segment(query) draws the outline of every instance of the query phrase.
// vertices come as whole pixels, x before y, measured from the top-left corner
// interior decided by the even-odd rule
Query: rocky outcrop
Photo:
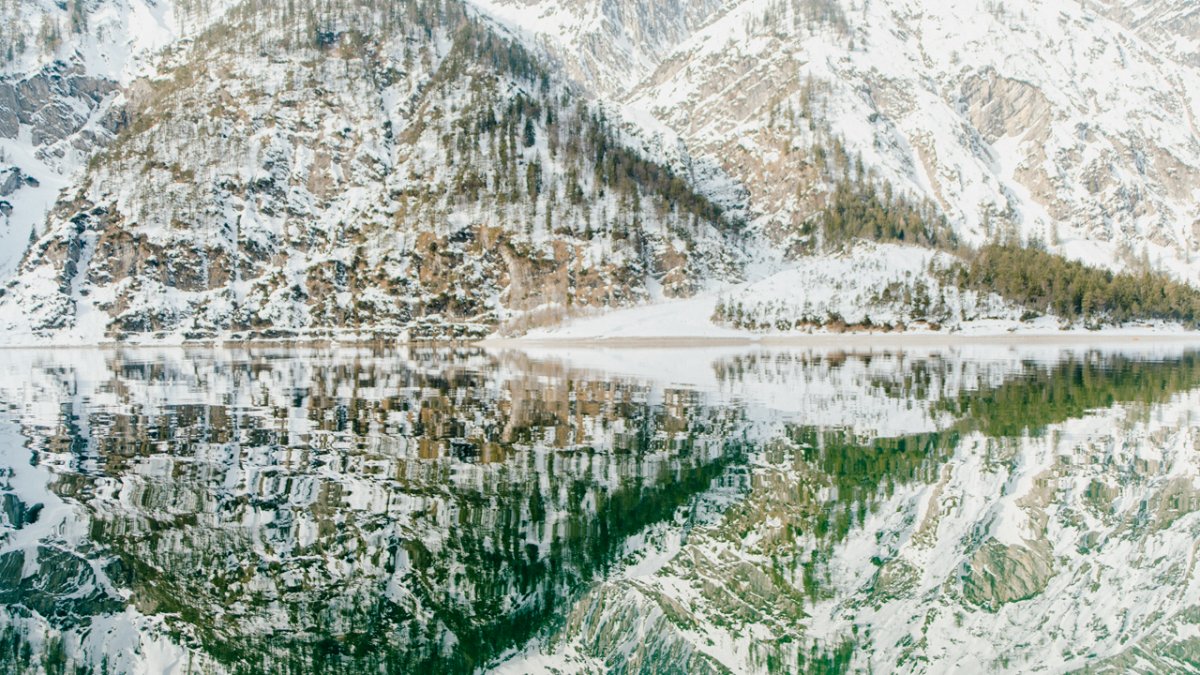
[[[1054,574],[1053,565],[1046,544],[1035,548],[1002,544],[995,541],[989,541],[981,547],[969,561],[962,588],[967,600],[993,611],[1001,605],[1032,598],[1042,592]]]
[[[66,331],[85,341],[172,336],[188,339],[378,335],[416,339],[477,337],[506,326],[514,330],[593,308],[629,305],[648,299],[654,286],[670,297],[690,295],[714,280],[736,278],[742,265],[736,217],[702,193],[683,170],[660,161],[621,133],[562,76],[455,4],[445,13],[415,1],[405,6],[427,26],[365,14],[315,43],[294,43],[288,32],[261,24],[256,34],[266,50],[254,57],[241,53],[228,33],[242,25],[222,22],[177,54],[171,74],[126,91],[128,104],[104,118],[123,125],[114,142],[93,158],[80,184],[58,202],[48,231],[32,246],[13,288],[6,295],[9,335],[25,333],[32,341]],[[85,313],[101,320],[83,327],[76,319]]]
[[[23,187],[38,187],[40,184],[36,178],[24,174],[20,168],[15,166],[12,166],[5,169],[0,169],[0,197],[9,197]]]
[[[995,69],[989,68],[983,72],[968,77],[962,84],[962,96],[967,108],[966,113],[973,126],[991,144],[1007,136],[1020,137],[1034,144],[1043,143],[1048,139],[1052,117],[1052,108],[1045,96],[1038,88],[1028,83],[999,76]]]
[[[519,23],[534,17],[561,29],[542,44],[574,80],[605,96],[619,96],[637,84],[652,71],[682,42],[730,4],[727,0],[703,0],[690,2],[681,0],[620,0],[547,2],[540,0],[484,0],[475,4],[485,11]]]
[[[112,81],[87,75],[81,61],[74,60],[69,62],[54,61],[31,76],[20,78],[0,78],[0,137],[15,139],[22,125],[28,125],[34,147],[40,147],[62,141],[78,131],[87,123],[106,97],[118,88]]]
[[[596,659],[610,672],[632,673],[651,672],[681,675],[691,673],[710,675],[724,675],[732,671],[705,653],[689,640],[685,632],[689,626],[697,626],[702,619],[691,615],[686,605],[659,593],[646,591],[633,582],[623,582],[599,587],[577,602],[566,622],[564,633],[578,637],[586,653]]]

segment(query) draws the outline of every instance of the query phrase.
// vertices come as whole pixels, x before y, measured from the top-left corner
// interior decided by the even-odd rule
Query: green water
[[[1200,389],[1200,354],[1178,348],[1146,353],[1076,349],[1027,354],[755,352],[676,354],[696,377],[666,375],[651,367],[591,366],[564,358],[433,349],[408,351],[66,352],[9,355],[1,362],[0,669],[6,672],[452,673],[538,667],[574,672],[844,672],[876,669],[943,670],[968,663],[935,645],[955,629],[915,629],[897,640],[888,632],[900,616],[954,611],[982,623],[1054,592],[1057,571],[1107,564],[1085,548],[1062,552],[1073,522],[1096,518],[1097,551],[1116,537],[1160,547],[1182,546],[1166,535],[1195,531],[1200,505],[1188,458],[1154,454],[1192,431],[1187,417],[1130,436],[1134,458],[1097,449],[1087,494],[1056,491],[1084,479],[1063,452],[1037,478],[1057,487],[1041,491],[1018,485],[1024,455],[1094,418],[1086,433],[1113,444],[1108,426],[1133,429]],[[1200,625],[1199,600],[1160,615],[1120,607],[1130,637],[1111,636],[1117,617],[1097,617],[1088,649],[1045,661],[1049,670],[1200,667],[1187,625]],[[1037,541],[1009,550],[990,512],[1017,488]],[[916,565],[925,537],[963,557],[942,585],[931,586]],[[1148,565],[1165,595],[1195,593],[1193,571]],[[979,483],[980,496],[943,497],[981,454],[978,470],[1013,479]],[[933,499],[947,522],[976,508],[972,530],[958,533],[920,509]],[[1038,658],[1016,652],[986,661],[988,670],[1023,670]],[[738,636],[751,646],[734,654],[720,646],[722,635]],[[1148,642],[1147,630],[1173,630],[1162,645]],[[1140,576],[1133,603],[1153,600]]]

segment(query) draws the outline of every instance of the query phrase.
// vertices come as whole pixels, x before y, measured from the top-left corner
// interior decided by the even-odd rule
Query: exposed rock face
[[[82,62],[65,63],[57,60],[30,77],[19,79],[0,80],[0,136],[12,139],[16,138],[21,125],[28,125],[34,146],[49,145],[65,139],[80,130],[88,121],[106,96],[117,88],[112,81],[86,75]]]
[[[124,112],[130,124],[91,164],[80,186],[58,203],[49,232],[32,246],[8,302],[30,310],[9,328],[35,337],[65,330],[87,340],[168,334],[190,339],[229,335],[269,337],[314,336],[343,332],[404,334],[414,338],[479,336],[508,323],[527,327],[591,307],[627,305],[647,298],[654,279],[666,296],[688,295],[713,279],[736,277],[741,263],[734,219],[688,183],[685,163],[672,168],[648,159],[531,54],[467,18],[457,4],[445,12],[416,1],[405,5],[412,21],[369,12],[314,41],[296,43],[286,30],[254,27],[253,17],[218,23],[181,54],[170,75],[131,89]],[[257,56],[240,53],[230,31],[267,44]]]
[[[578,636],[590,654],[599,656],[612,672],[654,672],[675,674],[696,673],[717,675],[730,672],[728,668],[702,651],[685,636],[686,628],[697,625],[699,618],[692,615],[685,604],[632,582],[601,585],[576,604],[563,631]],[[651,640],[637,638],[638,636],[654,636]]]
[[[23,187],[37,187],[40,183],[34,177],[25,175],[19,167],[14,166],[0,171],[0,197],[8,197]]]
[[[983,607],[994,610],[1001,605],[1032,598],[1042,592],[1054,574],[1048,550],[1038,550],[1021,546],[1005,545],[993,540],[983,545],[971,559],[963,583],[964,596],[970,601]]]
[[[825,160],[812,150],[838,137],[868,170],[900,191],[939,204],[967,241],[980,241],[1004,226],[1068,255],[1117,268],[1144,249],[1166,269],[1192,282],[1200,278],[1200,264],[1192,254],[1200,243],[1192,232],[1200,171],[1200,138],[1195,120],[1200,100],[1200,75],[1193,46],[1199,37],[1197,9],[1189,2],[1100,3],[1027,1],[991,9],[893,0],[861,6],[835,0],[797,3],[767,3],[745,0],[709,12],[699,24],[678,20],[687,36],[662,53],[657,66],[618,98],[629,107],[650,115],[680,137],[694,156],[714,158],[749,189],[751,214],[771,241],[787,242],[787,233],[822,203],[824,189],[808,168]],[[577,21],[537,21],[533,11],[524,27],[564,46],[578,42]]]
[[[1094,8],[1120,23],[1146,42],[1153,45],[1170,58],[1193,67],[1200,67],[1200,53],[1195,48],[1195,41],[1200,32],[1200,8],[1188,0],[1099,0],[1091,4]]]
[[[514,23],[535,22],[552,30],[541,43],[562,64],[569,75],[598,93],[608,96],[618,95],[634,86],[661,63],[677,46],[729,4],[728,0],[603,0],[596,2],[577,0],[549,3],[538,0],[478,0],[471,4]]]
[[[34,232],[44,230],[46,215],[60,188],[69,181],[79,165],[105,145],[121,127],[123,116],[115,102],[118,96],[117,84],[110,79],[89,75],[81,59],[76,57],[52,61],[28,74],[0,75],[0,202],[0,279],[3,284],[15,270]]]
[[[998,76],[992,68],[983,73],[975,75],[965,81],[962,86],[962,97],[967,106],[967,115],[973,125],[990,144],[1007,136],[1018,137],[1028,134],[1034,142],[1046,140],[1049,136],[1052,110],[1049,102],[1039,89],[1027,83]]]
[[[231,0],[198,3],[185,0],[85,0],[63,2],[35,1],[10,2],[0,7],[0,139],[0,172],[9,164],[40,182],[0,200],[0,285],[10,282],[31,240],[48,229],[48,215],[64,188],[77,186],[87,163],[131,122],[125,110],[125,87],[154,72],[150,63],[164,47],[192,35],[221,16]]]

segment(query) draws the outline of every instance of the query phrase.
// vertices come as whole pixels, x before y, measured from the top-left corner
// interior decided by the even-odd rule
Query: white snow
[[[889,327],[904,325],[907,332],[973,336],[1073,334],[1079,336],[1118,336],[1161,335],[1198,336],[1177,326],[1162,324],[1142,324],[1088,331],[1079,326],[1066,326],[1052,315],[1023,320],[1024,310],[994,295],[984,295],[943,285],[931,270],[951,264],[951,256],[919,247],[861,242],[844,251],[802,258],[760,279],[715,290],[688,299],[670,300],[566,320],[562,325],[531,330],[518,342],[631,340],[636,339],[729,339],[754,340],[812,334],[825,335],[839,334],[832,324],[834,320],[867,332],[864,326]],[[739,328],[713,321],[719,303],[728,314],[742,310],[748,327]],[[916,313],[902,298],[922,293],[928,297],[928,311]],[[893,299],[880,297],[890,287]]]

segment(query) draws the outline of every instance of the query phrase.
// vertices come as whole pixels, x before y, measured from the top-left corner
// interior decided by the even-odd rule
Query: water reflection
[[[478,669],[656,672],[908,670],[1151,665],[1168,669],[1198,663],[1200,592],[1191,564],[1200,524],[1193,413],[1200,401],[1200,355],[1163,348],[1154,353],[984,350],[869,353],[743,351],[674,355],[671,373],[653,356],[492,354],[472,349],[162,352],[10,353],[0,357],[0,500],[0,666],[16,672],[468,672]]]

